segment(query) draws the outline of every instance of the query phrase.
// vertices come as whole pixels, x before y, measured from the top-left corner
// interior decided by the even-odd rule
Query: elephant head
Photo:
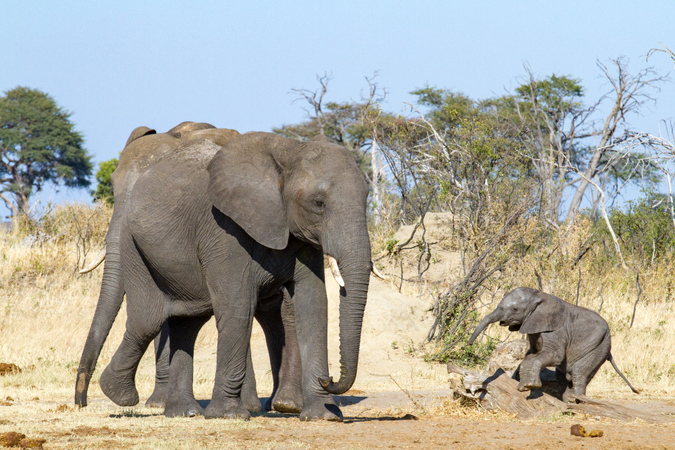
[[[305,142],[300,142],[268,133],[248,133],[233,141],[216,153],[209,165],[209,197],[215,207],[238,224],[257,242],[271,249],[285,249],[290,235],[319,249],[336,260],[344,282],[340,302],[340,340],[341,378],[335,384],[330,378],[320,379],[322,386],[330,393],[339,394],[348,390],[355,380],[358,359],[361,329],[371,268],[370,245],[366,220],[368,186],[349,151],[321,137]]]
[[[563,312],[565,302],[553,296],[534,289],[522,287],[507,293],[495,310],[481,321],[469,339],[468,344],[472,344],[481,332],[491,323],[499,322],[501,326],[508,326],[510,331],[518,331],[522,334],[533,334],[553,331],[563,326],[565,319]]]

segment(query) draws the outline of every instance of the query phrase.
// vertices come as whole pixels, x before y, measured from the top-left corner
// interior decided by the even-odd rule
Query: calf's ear
[[[141,126],[133,130],[128,139],[125,145],[126,148],[130,143],[139,138],[143,136],[154,134],[156,134],[156,131],[147,127],[143,126]]]
[[[564,301],[554,296],[538,291],[533,291],[531,302],[532,309],[528,316],[524,320],[519,331],[523,334],[533,334],[553,331],[563,326],[565,318],[564,315]]]

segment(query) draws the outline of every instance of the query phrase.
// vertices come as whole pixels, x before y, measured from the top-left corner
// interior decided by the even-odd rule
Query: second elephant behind
[[[106,260],[100,295],[96,311],[82,356],[77,376],[75,402],[79,406],[86,406],[88,385],[101,349],[121,305],[125,292],[121,273],[119,243],[120,231],[128,211],[127,202],[138,178],[167,154],[190,140],[208,140],[222,146],[240,135],[236,130],[217,128],[207,123],[183,122],[165,133],[156,133],[152,128],[140,127],[134,129],[127,140],[112,178],[114,197],[114,210],[106,238],[106,246],[89,265],[79,273],[87,273]],[[298,411],[302,403],[301,391],[297,386],[300,375],[290,372],[299,367],[298,350],[286,351],[287,344],[293,345],[293,339],[286,344],[278,305],[261,308],[256,312],[256,316],[263,327],[268,343],[275,382],[273,396],[269,406],[285,412]],[[169,361],[168,329],[166,325],[155,341],[156,359],[156,373],[155,390],[147,401],[146,406],[164,407],[168,389]],[[260,403],[256,394],[255,379],[249,357],[249,368],[244,385],[243,398],[245,404],[251,411],[260,410]],[[199,409],[187,411],[189,415],[198,414]]]

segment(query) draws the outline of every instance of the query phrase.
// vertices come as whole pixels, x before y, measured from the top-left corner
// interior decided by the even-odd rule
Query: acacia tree
[[[112,183],[112,175],[116,168],[119,161],[116,157],[110,160],[101,162],[99,165],[99,169],[96,173],[95,177],[97,182],[96,190],[92,193],[94,200],[98,200],[103,202],[110,206],[114,205],[114,195]]]
[[[0,99],[0,197],[12,211],[15,218],[21,213],[26,213],[30,196],[35,192],[41,190],[45,183],[61,184],[70,187],[89,187],[92,168],[91,157],[83,147],[83,136],[74,129],[74,125],[69,119],[72,114],[61,109],[49,95],[38,90],[20,86],[5,92]],[[8,193],[13,196],[13,201],[3,194]]]

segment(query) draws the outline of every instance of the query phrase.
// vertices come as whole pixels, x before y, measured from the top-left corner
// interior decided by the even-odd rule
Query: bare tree
[[[612,87],[612,91],[601,98],[591,109],[595,109],[605,98],[613,97],[613,104],[611,109],[604,121],[602,129],[594,133],[599,135],[600,139],[594,150],[590,159],[587,164],[568,209],[567,218],[570,222],[574,221],[578,213],[585,192],[592,179],[602,170],[600,163],[606,152],[614,148],[621,139],[616,139],[617,129],[621,124],[625,124],[626,116],[631,113],[637,113],[642,105],[646,102],[655,100],[649,93],[654,90],[659,90],[658,86],[666,77],[658,75],[652,68],[643,69],[636,75],[632,75],[627,72],[627,62],[622,58],[612,60],[615,74],[605,65],[598,61],[598,65]]]
[[[367,93],[361,92],[360,99],[343,102],[331,102],[326,100],[328,85],[333,76],[326,74],[317,77],[320,86],[314,91],[306,89],[291,89],[297,95],[297,99],[305,103],[308,120],[297,125],[288,125],[272,130],[276,133],[300,140],[305,140],[322,134],[351,151],[369,183],[371,187],[376,223],[381,221],[381,209],[386,188],[386,178],[385,169],[378,146],[378,133],[377,122],[387,115],[382,113],[379,104],[386,96],[386,90],[378,86],[374,81],[377,76],[377,72],[371,77],[365,77],[368,87]]]

